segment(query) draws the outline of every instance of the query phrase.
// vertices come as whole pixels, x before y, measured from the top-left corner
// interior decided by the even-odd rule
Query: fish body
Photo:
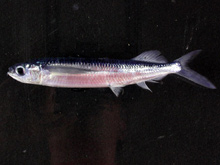
[[[170,73],[174,73],[180,70],[179,62],[168,64],[165,63],[161,64],[146,63],[144,62],[125,60],[113,60],[103,59],[99,60],[89,59],[64,59],[60,58],[55,60],[49,60],[47,64],[41,66],[41,80],[40,85],[53,86],[58,87],[83,88],[87,88],[113,87],[120,87],[145,81],[153,79],[159,76],[164,76]]]
[[[177,74],[205,87],[214,89],[215,87],[209,80],[188,68],[186,64],[200,52],[199,50],[191,52],[169,64],[159,51],[154,50],[152,51],[147,51],[132,59],[128,60],[106,59],[96,59],[74,58],[53,58],[41,59],[15,65],[9,68],[8,74],[13,78],[24,83],[55,87],[76,88],[97,88],[110,87],[117,97],[118,96],[122,88],[127,85],[136,84],[142,88],[150,90],[144,82],[155,82],[163,78],[169,74]]]

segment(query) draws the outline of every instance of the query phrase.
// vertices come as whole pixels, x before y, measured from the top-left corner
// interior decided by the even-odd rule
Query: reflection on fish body
[[[8,75],[17,80],[24,83],[34,84],[55,87],[78,88],[97,88],[110,87],[117,97],[118,96],[122,88],[127,85],[136,84],[142,88],[150,90],[144,82],[155,82],[163,78],[169,74],[176,74],[203,86],[208,88],[215,89],[215,87],[208,79],[192,70],[187,67],[188,62],[201,52],[200,50],[193,51],[185,55],[171,63],[168,63],[164,57],[160,55],[161,53],[156,50],[151,51],[147,51],[132,59],[128,60],[100,59],[71,58],[54,58],[40,59],[25,63],[17,64],[9,68]]]

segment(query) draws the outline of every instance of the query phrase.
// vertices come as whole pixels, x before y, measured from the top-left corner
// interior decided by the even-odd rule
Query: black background
[[[0,9],[0,101],[0,164],[220,164],[220,97],[219,93],[220,73],[219,69],[220,35],[219,15],[220,9],[220,2],[216,0],[209,1],[197,0],[108,0],[91,1],[87,0],[80,1],[70,0],[39,0],[35,1],[29,0],[0,0]],[[146,91],[134,85],[125,87],[123,95],[118,98],[108,89],[58,89],[46,87],[22,84],[7,76],[8,67],[16,63],[25,61],[30,59],[43,57],[72,56],[104,58],[130,59],[147,50],[160,50],[169,61],[175,60],[187,52],[198,49],[204,50],[189,66],[207,77],[217,86],[217,90],[211,90],[192,84],[184,82],[176,76],[168,76],[158,84],[152,84],[148,83],[153,92]]]

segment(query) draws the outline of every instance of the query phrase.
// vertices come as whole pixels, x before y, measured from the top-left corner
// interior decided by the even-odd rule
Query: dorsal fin
[[[161,56],[161,52],[157,50],[153,50],[149,51],[146,51],[137,56],[137,57],[131,59],[134,60],[139,61],[143,61],[155,63],[167,63],[167,61],[165,57]]]

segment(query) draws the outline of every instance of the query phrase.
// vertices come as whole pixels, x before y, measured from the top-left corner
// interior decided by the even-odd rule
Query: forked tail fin
[[[185,55],[184,55],[178,59],[175,60],[175,62],[179,62],[181,65],[181,71],[177,72],[176,74],[189,80],[202,86],[212,89],[216,89],[216,88],[207,78],[192,70],[187,66],[188,63],[198,55],[201,51],[202,50],[197,50],[193,51]]]

